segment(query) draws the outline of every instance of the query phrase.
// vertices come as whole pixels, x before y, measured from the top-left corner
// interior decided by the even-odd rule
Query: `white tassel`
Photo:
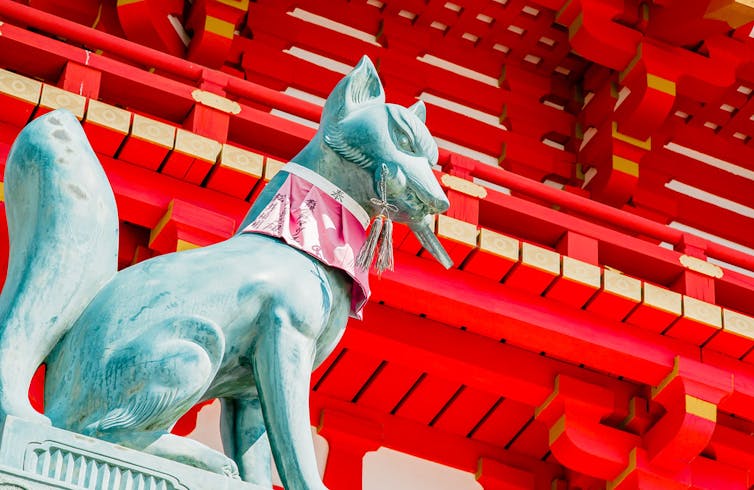
[[[379,215],[373,220],[371,224],[369,233],[365,242],[358,254],[356,260],[356,265],[358,269],[363,271],[368,270],[372,263],[382,234],[383,226],[383,216]]]
[[[380,275],[386,270],[394,271],[393,242],[392,236],[393,226],[393,222],[389,217],[385,217],[384,223],[379,242],[379,253],[375,266],[378,273]]]
[[[379,198],[372,198],[371,202],[379,209],[378,215],[373,219],[366,242],[358,254],[356,264],[360,270],[368,270],[378,249],[379,253],[375,267],[380,276],[386,270],[394,270],[393,241],[392,237],[393,225],[389,213],[398,211],[397,207],[387,202],[386,197],[386,176],[388,172],[387,166],[383,162],[381,177],[378,190]]]

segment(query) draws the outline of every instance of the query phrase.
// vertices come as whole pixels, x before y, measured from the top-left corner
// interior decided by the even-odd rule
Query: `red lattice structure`
[[[407,105],[420,98],[428,105],[428,125],[442,148],[437,173],[452,202],[451,209],[437,220],[436,231],[457,264],[448,272],[437,266],[405,228],[396,230],[396,271],[373,281],[374,295],[361,322],[353,322],[336,352],[313,375],[311,417],[331,447],[324,481],[332,490],[361,488],[362,455],[383,446],[474,473],[484,489],[751,488],[754,468],[754,89],[754,8],[749,0],[426,0],[356,1],[138,0],[117,2],[42,0],[0,1],[0,99],[0,152],[3,160],[15,135],[28,120],[57,106],[69,107],[82,121],[113,185],[121,219],[121,267],[161,253],[208,244],[231,235],[263,183],[313,135],[323,99],[341,76],[365,53],[375,61],[390,101]]]

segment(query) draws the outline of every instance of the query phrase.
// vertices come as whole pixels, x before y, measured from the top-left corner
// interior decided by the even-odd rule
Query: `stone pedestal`
[[[264,490],[259,486],[230,479],[224,476],[78,434],[8,416],[0,430],[0,490],[38,490],[55,489],[78,490],[84,489],[103,490]]]

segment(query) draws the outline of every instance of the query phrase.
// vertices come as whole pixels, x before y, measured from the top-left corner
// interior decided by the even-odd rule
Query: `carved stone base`
[[[37,490],[56,489],[79,490],[84,489],[105,490],[264,490],[259,486],[235,480],[179,463],[67,431],[26,421],[9,415],[0,429],[0,490]]]

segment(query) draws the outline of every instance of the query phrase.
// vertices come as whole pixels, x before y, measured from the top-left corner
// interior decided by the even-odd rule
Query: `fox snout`
[[[438,214],[447,211],[450,205],[449,201],[442,189],[433,172],[430,169],[425,175],[409,176],[410,189],[415,192],[420,201],[425,205],[425,215]]]
[[[432,202],[429,204],[432,208],[431,214],[439,214],[444,212],[449,209],[450,205],[448,198],[443,194],[440,196],[434,197]]]

